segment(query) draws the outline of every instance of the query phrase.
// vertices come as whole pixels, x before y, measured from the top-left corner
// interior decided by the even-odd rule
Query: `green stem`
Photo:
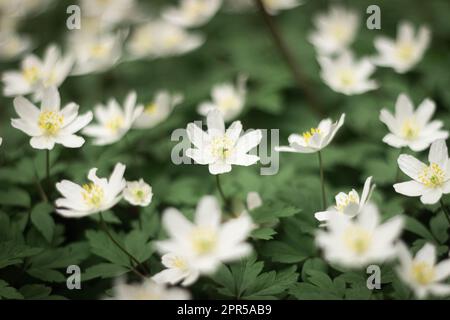
[[[100,224],[102,228],[111,241],[124,253],[129,257],[131,263],[132,269],[132,271],[142,278],[146,278],[146,276],[138,270],[137,269],[134,265],[139,266],[147,273],[148,273],[146,268],[130,253],[111,235],[105,222],[101,211],[99,214],[100,220]]]
[[[226,197],[224,192],[223,191],[221,184],[220,178],[220,174],[217,174],[216,177],[216,182],[217,188],[222,199],[224,204],[225,210],[225,211],[230,212],[231,212],[230,207],[230,202],[229,198]]]
[[[322,194],[322,200],[323,210],[326,210],[327,207],[325,189],[324,176],[323,163],[322,158],[321,151],[318,151],[318,156],[320,173],[320,177]]]
[[[442,199],[442,197],[439,202],[440,202],[440,204],[445,216],[446,216],[447,220],[449,223],[450,226],[450,213],[446,206],[445,205]]]
[[[300,67],[286,43],[272,16],[268,13],[262,0],[255,0],[255,3],[271,34],[274,43],[285,61],[297,84],[297,85],[304,94],[307,101],[307,105],[312,111],[321,116],[324,114],[322,106],[319,102],[313,88],[307,80]]]
[[[398,183],[400,179],[401,169],[400,171],[400,167],[397,163],[397,170],[395,180],[396,183]],[[400,149],[399,156],[397,158],[401,155],[404,149],[404,147],[401,147]]]
[[[46,151],[46,178],[48,184],[50,180],[50,151],[48,148]]]
[[[45,192],[37,173],[36,167],[33,161],[34,172],[35,182],[38,189],[38,191],[41,197],[44,202],[48,202],[48,198]]]

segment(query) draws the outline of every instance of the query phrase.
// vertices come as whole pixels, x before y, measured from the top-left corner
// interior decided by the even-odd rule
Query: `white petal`
[[[239,138],[240,134],[242,130],[242,125],[240,121],[234,121],[226,131],[226,134],[229,139],[233,141],[237,141]]]
[[[202,149],[207,143],[211,140],[208,134],[199,128],[196,124],[192,123],[187,124],[187,134],[189,139],[195,147]]]
[[[397,136],[391,133],[389,133],[384,137],[382,141],[391,146],[396,148],[400,148],[405,146],[408,144],[404,139]]]
[[[434,163],[438,164],[441,168],[445,168],[447,167],[448,157],[448,152],[445,140],[438,140],[434,142],[431,145],[428,158],[430,163]]]
[[[44,91],[43,98],[41,104],[41,110],[46,110],[59,111],[60,105],[60,96],[58,91],[56,87],[51,86],[51,87],[46,88]]]
[[[165,229],[169,235],[173,238],[177,239],[182,242],[186,241],[186,237],[191,231],[193,227],[192,223],[184,216],[181,212],[174,208],[169,208],[164,211],[162,221]]]
[[[211,111],[210,111],[207,116],[207,121],[208,133],[212,136],[223,135],[225,132],[225,126],[224,121],[222,115],[220,111],[216,109],[215,109]]]
[[[429,99],[425,99],[418,107],[415,113],[416,114],[416,118],[421,125],[424,125],[429,122],[433,115],[435,111],[435,102]]]
[[[409,155],[403,154],[401,154],[398,159],[397,161],[400,168],[405,174],[415,180],[418,180],[418,178],[420,174],[426,167],[426,165],[414,157]]]
[[[413,197],[416,196],[420,196],[426,192],[427,191],[426,187],[422,184],[418,182],[413,180],[414,181],[409,181],[401,183],[394,184],[394,188],[396,192],[404,195]]]
[[[66,147],[69,148],[79,148],[83,145],[85,141],[82,137],[75,135],[71,134],[73,135],[69,135],[61,136],[56,137],[55,142],[61,144]]]
[[[423,261],[428,263],[432,266],[434,266],[436,261],[436,250],[435,246],[429,243],[426,243],[417,253],[414,259],[416,261]]]
[[[216,163],[209,164],[209,172],[212,174],[221,174],[226,173],[231,171],[232,167],[232,166],[223,162],[214,162]]]
[[[422,195],[420,199],[422,203],[427,204],[434,204],[438,202],[442,196],[442,190],[438,188],[432,188]]]
[[[45,136],[36,136],[31,138],[30,143],[31,146],[36,149],[46,149],[51,150],[54,148],[55,140],[52,138]]]
[[[253,130],[249,132],[248,132],[241,137],[239,139],[236,144],[235,149],[237,153],[246,153],[255,147],[260,143],[262,138],[262,134],[261,130]]]
[[[196,209],[195,218],[195,224],[199,226],[205,226],[215,228],[219,227],[221,216],[221,211],[220,206],[217,200],[214,196],[205,196],[201,198],[199,203]]]
[[[25,121],[29,123],[37,123],[40,113],[39,109],[27,99],[23,97],[16,97],[13,102],[15,110],[20,117]]]
[[[447,259],[437,264],[436,267],[435,272],[436,270],[436,277],[435,281],[439,281],[444,280],[450,276],[450,259]]]
[[[414,112],[413,109],[413,105],[410,99],[407,95],[402,93],[397,99],[396,104],[396,114],[395,118],[399,121],[401,122],[405,119],[412,117]]]

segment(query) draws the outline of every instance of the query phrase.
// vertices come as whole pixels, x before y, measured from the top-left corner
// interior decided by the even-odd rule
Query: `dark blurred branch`
[[[304,93],[307,100],[309,106],[312,111],[319,115],[323,116],[323,110],[312,89],[308,82],[304,76],[300,68],[286,44],[273,18],[267,11],[264,5],[262,0],[254,0],[257,6],[261,15],[270,31],[273,40],[278,49],[283,57],[291,72],[298,86]]]

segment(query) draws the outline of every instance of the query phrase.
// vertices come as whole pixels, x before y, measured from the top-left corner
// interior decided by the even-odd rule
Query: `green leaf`
[[[130,264],[129,257],[115,245],[109,237],[102,231],[98,231],[88,230],[86,234],[92,253],[101,257],[113,263],[123,266],[128,267]],[[111,233],[114,239],[123,245],[123,238],[118,236],[117,234]]]
[[[102,264],[95,265],[86,269],[85,273],[81,277],[83,281],[92,280],[90,279],[100,278],[104,279],[113,278],[120,276],[129,271],[127,268],[113,264],[109,263],[100,263]]]
[[[51,215],[54,209],[52,205],[46,202],[42,202],[37,205],[32,209],[31,214],[31,220],[33,224],[41,233],[48,242],[51,242],[53,238],[55,225],[54,221]]]
[[[417,220],[412,217],[408,216],[405,216],[405,224],[404,228],[407,230],[416,234],[427,240],[432,241],[430,242],[435,243],[436,241],[433,236],[427,229],[426,227]]]
[[[11,287],[8,283],[3,280],[0,279],[0,298],[13,299],[23,299],[23,297],[15,288]]]
[[[32,284],[30,285],[26,285],[22,287],[19,289],[20,293],[24,296],[25,299],[34,300],[44,299],[48,299],[50,294],[52,290],[51,288],[44,285],[36,284]]]
[[[143,262],[149,259],[153,253],[154,250],[150,241],[148,241],[148,236],[141,231],[137,230],[132,230],[125,238],[125,247],[139,262]]]
[[[273,235],[277,234],[277,232],[271,228],[261,228],[253,231],[252,230],[251,236],[252,238],[262,240],[269,240],[273,239]]]
[[[438,241],[442,244],[446,243],[449,237],[448,231],[450,226],[448,221],[446,217],[445,218],[445,213],[441,211],[435,216],[431,218],[430,223],[430,227],[431,231]]]
[[[11,206],[26,207],[26,208],[30,207],[31,200],[29,194],[25,191],[21,189],[17,188],[11,188],[3,192],[2,190],[0,193],[0,205]]]
[[[297,263],[305,260],[308,256],[303,253],[299,248],[291,245],[287,243],[279,241],[270,241],[264,245],[264,249],[261,253],[265,256],[270,257],[271,260],[275,262],[288,263]]]
[[[16,243],[15,241],[7,241],[5,242],[0,242],[0,269],[10,265],[14,265],[22,262],[24,258],[32,256],[37,254],[43,249],[37,248],[33,248],[26,245]]]

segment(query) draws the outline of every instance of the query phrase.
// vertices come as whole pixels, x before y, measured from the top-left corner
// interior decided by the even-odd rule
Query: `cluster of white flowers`
[[[364,57],[356,62],[349,47],[356,38],[360,22],[360,18],[355,11],[346,9],[340,6],[332,6],[327,14],[319,14],[314,20],[316,30],[310,33],[309,40],[316,49],[321,70],[321,76],[326,85],[336,92],[348,95],[360,94],[378,88],[377,83],[369,78],[375,72],[375,65],[391,67],[398,73],[403,73],[412,69],[422,58],[430,40],[430,30],[422,25],[416,38],[413,25],[407,21],[399,24],[397,40],[391,40],[383,36],[376,38],[374,43],[379,55],[372,57]]]

